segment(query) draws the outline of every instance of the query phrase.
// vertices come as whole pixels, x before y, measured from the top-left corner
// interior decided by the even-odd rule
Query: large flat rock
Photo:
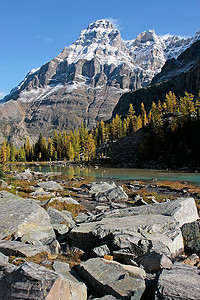
[[[70,274],[69,278],[60,276],[56,273],[34,263],[30,262],[27,262],[22,265],[18,267],[9,264],[5,266],[0,265],[0,299],[19,299],[23,300],[28,299],[36,300],[40,299],[53,300],[57,299],[62,300],[76,300],[74,299],[87,300],[87,291],[86,287],[84,283],[80,282],[74,277]]]
[[[178,224],[172,217],[162,215],[150,214],[145,215],[136,215],[118,218],[105,218],[98,222],[93,222],[81,224],[81,226],[73,229],[70,234],[71,243],[85,251],[93,248],[101,242],[105,240],[107,243],[112,244],[112,249],[128,249],[131,253],[135,253],[136,257],[145,253],[151,249],[157,252],[162,252],[170,251],[167,254],[174,256],[183,250],[183,241],[181,231]]]
[[[3,239],[13,234],[15,238],[20,238],[24,236],[29,236],[30,240],[34,243],[41,242],[44,244],[48,244],[55,239],[55,234],[51,225],[49,216],[45,210],[33,200],[23,199],[19,197],[5,191],[1,191],[0,194],[0,239]]]
[[[141,297],[145,289],[145,285],[144,280],[138,272],[134,268],[127,270],[120,264],[113,263],[109,261],[99,258],[94,258],[82,263],[77,266],[77,272],[89,286],[94,294],[99,297],[107,295],[111,295],[117,298],[139,300]]]
[[[82,224],[78,227],[73,229],[69,236],[70,242],[74,245],[86,251],[87,251],[102,244],[108,244],[111,250],[124,250],[134,254],[136,258],[150,251],[174,257],[184,249],[183,240],[180,228],[185,223],[196,221],[198,218],[198,214],[195,202],[193,198],[179,198],[179,199],[163,203],[157,203],[140,207],[132,207],[124,209],[117,209],[107,213],[101,214],[92,218],[90,222]]]
[[[193,198],[178,198],[178,199],[167,202],[161,203],[155,203],[153,204],[140,207],[134,207],[112,211],[105,214],[105,217],[121,217],[125,216],[144,215],[154,214],[168,216],[172,217],[177,221],[179,222],[180,227],[184,224],[196,221],[199,218],[197,210],[196,204]]]
[[[158,286],[156,296],[156,300],[196,300],[200,299],[200,274],[199,270],[195,267],[187,265],[180,263],[176,263],[171,270],[163,270],[159,278],[158,282]]]

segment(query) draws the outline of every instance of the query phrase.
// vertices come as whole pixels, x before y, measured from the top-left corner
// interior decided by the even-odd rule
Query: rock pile
[[[76,215],[66,210],[63,205],[79,205],[79,200],[68,196],[51,197],[48,201],[41,202],[33,199],[23,199],[6,191],[0,191],[0,299],[71,299],[75,300],[94,299],[127,299],[142,300],[181,299],[199,299],[200,291],[199,280],[200,252],[199,218],[194,199],[190,197],[180,198],[168,202],[147,204],[140,206],[127,206],[128,196],[123,188],[112,182],[101,182],[88,185],[84,184],[77,189],[79,195],[87,195],[89,201],[97,204],[92,212],[82,212]],[[48,192],[63,191],[64,187],[51,181],[38,183],[41,188]],[[67,257],[71,252],[78,253],[81,258],[73,266],[66,263],[63,257]],[[42,254],[46,256],[41,262],[29,259]],[[194,254],[189,257],[183,255],[184,250]],[[97,206],[103,208],[98,211]],[[56,209],[52,204],[56,203]]]

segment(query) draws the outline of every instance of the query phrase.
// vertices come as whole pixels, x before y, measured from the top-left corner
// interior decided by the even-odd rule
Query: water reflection
[[[200,185],[200,174],[198,173],[175,172],[158,170],[133,169],[114,168],[100,167],[99,168],[83,166],[71,166],[57,165],[53,166],[49,165],[43,166],[33,166],[29,168],[35,171],[46,172],[60,172],[66,175],[68,179],[72,179],[74,177],[82,177],[90,181],[103,180],[150,180],[154,178],[161,180],[191,182],[196,185]]]

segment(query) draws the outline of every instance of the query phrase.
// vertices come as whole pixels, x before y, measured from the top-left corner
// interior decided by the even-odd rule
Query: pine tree
[[[42,138],[41,145],[41,158],[39,158],[43,161],[46,161],[47,159],[47,147],[46,140],[43,136]]]
[[[140,115],[142,123],[142,127],[146,125],[148,122],[148,121],[145,108],[143,103],[141,103],[141,110]]]
[[[84,145],[83,152],[84,160],[89,160],[95,156],[95,142],[93,138],[92,133],[88,134],[87,134],[84,141]]]
[[[42,143],[43,137],[41,133],[40,134],[38,140],[35,144],[33,148],[34,148],[34,159],[37,160],[39,159],[39,156],[41,161],[42,156]]]
[[[60,132],[58,135],[57,144],[57,148],[58,158],[60,159],[62,155],[63,146],[62,135]]]
[[[50,160],[50,162],[53,158],[54,150],[53,143],[51,139],[52,138],[48,138],[47,154],[48,160]]]
[[[105,142],[106,137],[105,132],[105,125],[102,119],[99,126],[100,131],[99,129],[99,137],[101,141],[100,144],[101,142],[101,144]]]
[[[185,92],[185,95],[182,97],[180,97],[180,104],[179,104],[181,116],[182,122],[184,122],[189,119],[191,118],[191,114],[195,111],[194,101],[193,103],[194,96],[192,94]]]
[[[58,138],[58,134],[56,130],[54,130],[53,144],[54,147],[57,152]]]
[[[167,106],[166,102],[163,102],[162,107],[163,114],[166,114],[167,112]]]
[[[79,137],[80,149],[81,153],[83,151],[84,143],[85,136],[87,135],[87,131],[86,127],[84,123],[82,123],[80,128],[79,129]]]
[[[100,141],[99,134],[100,136],[99,131],[99,125],[97,122],[97,125],[94,131],[94,135],[95,143],[96,145],[100,145]]]
[[[166,93],[165,104],[166,102],[166,111],[169,113],[173,113],[177,111],[178,104],[177,99],[175,95],[175,94],[170,91],[167,95]]]
[[[117,139],[121,137],[122,135],[123,130],[122,129],[122,122],[121,118],[117,113],[114,119],[113,117],[112,124],[112,135],[113,139]]]
[[[3,144],[1,148],[1,161],[4,165],[7,159],[7,148],[6,141],[4,138]]]
[[[74,132],[70,131],[70,140],[72,145],[73,151],[74,152],[73,155],[74,155],[73,159],[78,160],[80,159],[80,136],[79,131],[76,130],[72,131]]]
[[[64,132],[63,141],[63,151],[62,155],[64,159],[65,157],[65,160],[68,156],[68,152],[70,139],[69,135],[66,134],[66,132]]]
[[[137,118],[137,122],[136,125],[137,123],[136,127],[138,131],[140,129],[143,127],[143,124],[140,114]]]
[[[150,112],[149,120],[152,127],[153,128],[157,127],[156,126],[157,120],[157,107],[155,103],[156,102],[152,102],[152,106]]]
[[[105,136],[105,142],[109,141],[110,137],[110,124],[106,123],[107,124],[103,123],[105,124],[104,128]]]
[[[95,156],[95,151],[96,149],[95,145],[95,141],[94,141],[92,133],[91,132],[88,136],[88,156],[89,160],[93,159]]]
[[[134,111],[133,106],[131,103],[130,105],[127,117],[127,133],[129,134],[136,131],[137,123],[136,125],[137,119],[137,118],[135,114],[135,109]]]
[[[54,150],[54,159],[57,160],[58,158],[57,150]]]
[[[27,161],[26,160],[25,150],[24,147],[20,147],[20,149],[18,151],[18,161],[23,162]]]
[[[128,132],[128,123],[127,118],[125,118],[122,123],[122,126],[123,136],[126,136]]]
[[[161,135],[161,129],[163,125],[163,121],[162,106],[160,101],[159,100],[157,107],[154,101],[152,104],[152,106],[149,115],[149,123],[150,123],[152,128],[157,134],[160,133]]]
[[[7,143],[6,151],[7,161],[11,161],[10,160],[11,149],[9,143]]]
[[[71,141],[69,144],[68,155],[69,161],[73,161],[74,159],[74,152]]]
[[[31,161],[31,147],[29,139],[29,137],[28,137],[25,142],[25,147],[24,145],[26,158],[27,161]]]
[[[16,149],[14,145],[12,144],[11,143],[10,152],[10,158],[11,162],[14,162],[15,161]]]

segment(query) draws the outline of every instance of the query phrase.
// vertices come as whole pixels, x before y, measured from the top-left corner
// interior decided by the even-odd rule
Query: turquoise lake
[[[106,180],[151,180],[152,178],[160,180],[174,181],[178,181],[191,183],[200,186],[200,173],[176,172],[169,171],[163,170],[139,169],[116,168],[102,167],[98,167],[76,166],[71,167],[59,165],[47,166],[34,166],[30,167],[31,170],[43,172],[60,172],[66,175],[70,179],[74,177],[82,177],[89,181]]]

